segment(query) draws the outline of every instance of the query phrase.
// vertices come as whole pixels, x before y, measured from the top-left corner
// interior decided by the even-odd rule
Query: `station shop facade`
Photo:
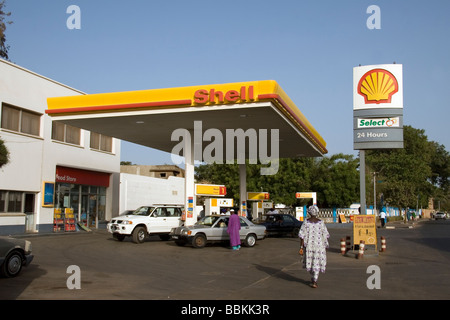
[[[9,162],[0,169],[0,235],[18,234],[28,232],[46,232],[75,230],[74,222],[79,222],[90,228],[97,228],[119,212],[120,140],[90,131],[55,122],[45,113],[48,97],[82,95],[84,93],[30,71],[7,61],[0,60],[0,136],[9,152]]]

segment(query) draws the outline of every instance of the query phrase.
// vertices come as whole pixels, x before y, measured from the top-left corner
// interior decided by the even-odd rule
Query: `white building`
[[[140,175],[124,173],[120,173],[120,211],[121,213],[127,210],[134,210],[141,206],[156,204],[173,204],[184,205],[184,188],[185,178],[172,176],[166,178],[157,178]]]
[[[4,142],[10,154],[9,163],[0,168],[0,235],[33,232],[74,231],[74,220],[95,229],[103,221],[108,220],[119,213],[120,140],[55,122],[45,113],[48,97],[80,95],[84,93],[0,59],[0,137]],[[61,209],[61,216],[58,211],[54,209]]]

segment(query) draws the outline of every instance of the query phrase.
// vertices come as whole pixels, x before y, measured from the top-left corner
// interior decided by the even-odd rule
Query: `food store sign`
[[[106,173],[80,169],[58,166],[57,165],[56,170],[55,181],[61,183],[76,184],[96,186],[103,187],[109,187],[110,174]]]

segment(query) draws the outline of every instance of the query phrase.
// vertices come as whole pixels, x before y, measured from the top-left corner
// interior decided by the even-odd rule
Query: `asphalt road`
[[[176,246],[173,241],[162,241],[157,237],[152,237],[142,244],[134,244],[129,239],[122,242],[115,241],[104,229],[90,233],[80,232],[73,234],[26,236],[32,243],[35,257],[31,265],[23,269],[19,277],[11,279],[0,278],[0,299],[19,300],[189,300],[197,301],[210,300],[237,300],[241,301],[323,299],[341,300],[356,299],[410,300],[421,299],[450,299],[450,221],[422,221],[410,229],[397,224],[395,229],[377,229],[377,237],[384,236],[387,242],[387,252],[367,251],[363,259],[357,259],[351,254],[342,257],[340,250],[340,238],[351,235],[352,229],[348,227],[329,227],[330,236],[330,246],[326,273],[320,274],[318,289],[309,288],[309,274],[301,268],[298,239],[285,237],[264,239],[251,248],[244,247],[239,251],[231,251],[227,245],[216,244],[200,249]],[[67,273],[67,268],[72,265],[79,266],[81,289],[68,289],[67,282],[72,273]],[[369,266],[378,266],[380,289],[368,289],[367,279],[375,273],[368,271]]]

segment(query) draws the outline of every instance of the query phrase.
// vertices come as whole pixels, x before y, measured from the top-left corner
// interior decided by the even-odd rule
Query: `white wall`
[[[53,224],[53,208],[45,208],[41,206],[42,197],[41,193],[43,181],[55,182],[56,166],[64,166],[88,170],[112,173],[110,180],[110,187],[107,191],[106,220],[118,214],[119,179],[117,177],[120,171],[120,140],[113,138],[113,149],[111,154],[90,149],[90,132],[81,130],[81,146],[75,146],[51,140],[52,128],[52,118],[45,113],[47,106],[47,98],[52,97],[78,95],[83,93],[67,86],[0,59],[0,114],[1,112],[1,103],[5,103],[42,114],[41,119],[40,136],[36,137],[24,134],[12,132],[0,128],[0,137],[4,142],[10,153],[10,162],[0,169],[0,190],[13,190],[36,193],[35,224]],[[2,218],[0,214],[0,227],[2,224]]]
[[[184,205],[184,178],[171,176],[167,179],[158,178],[122,173],[120,175],[120,213],[126,210],[134,210],[143,205],[160,204],[175,204]]]

